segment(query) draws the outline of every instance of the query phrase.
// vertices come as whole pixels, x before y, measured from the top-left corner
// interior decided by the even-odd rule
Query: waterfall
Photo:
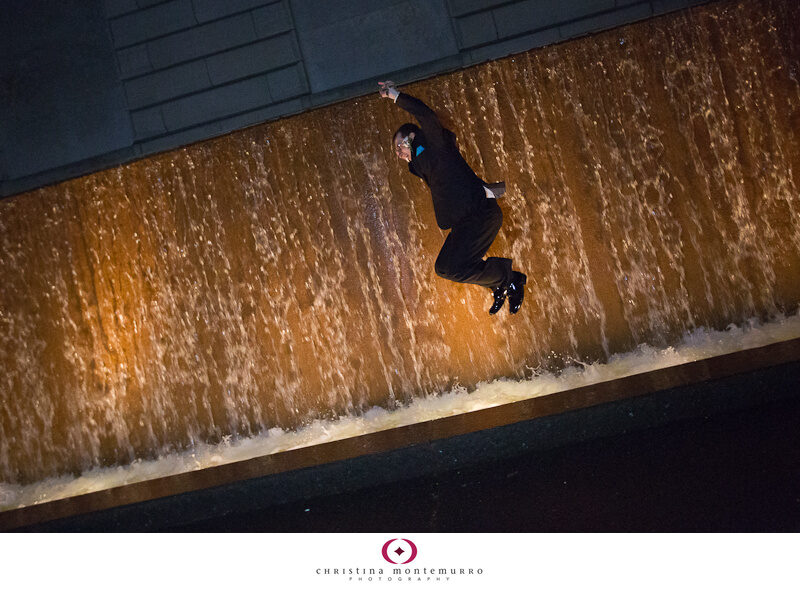
[[[160,455],[204,444],[361,413],[374,406],[391,409],[462,386],[503,377],[522,379],[535,370],[557,370],[575,362],[601,361],[644,344],[667,347],[697,327],[715,329],[795,311],[800,300],[800,53],[798,4],[771,0],[762,2],[721,2],[455,72],[401,88],[429,103],[456,134],[467,162],[487,181],[505,180],[504,226],[489,255],[510,256],[529,277],[521,313],[489,317],[487,290],[437,279],[432,268],[445,234],[436,227],[429,192],[392,153],[391,133],[410,117],[378,94],[340,103],[0,201],[0,482],[19,484]]]

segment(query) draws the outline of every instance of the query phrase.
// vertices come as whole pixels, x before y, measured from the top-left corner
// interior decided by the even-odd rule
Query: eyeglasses
[[[411,140],[409,137],[405,137],[400,141],[395,144],[395,152],[400,156],[402,148],[406,148],[411,149]]]

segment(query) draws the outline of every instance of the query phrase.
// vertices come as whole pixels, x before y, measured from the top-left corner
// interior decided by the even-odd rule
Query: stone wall
[[[391,77],[401,84],[698,4],[705,0],[299,0],[69,0],[57,3],[35,0],[13,10],[0,29],[0,110],[11,114],[0,129],[0,196],[6,196],[267,121],[372,92],[378,79]]]

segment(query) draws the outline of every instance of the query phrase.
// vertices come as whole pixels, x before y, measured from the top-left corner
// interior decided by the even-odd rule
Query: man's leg
[[[502,211],[495,202],[489,200],[484,208],[467,217],[451,230],[436,260],[435,269],[438,276],[456,282],[476,284],[492,289],[505,288],[512,279],[512,261],[507,258],[491,257],[484,260],[483,258],[494,240],[502,224]]]

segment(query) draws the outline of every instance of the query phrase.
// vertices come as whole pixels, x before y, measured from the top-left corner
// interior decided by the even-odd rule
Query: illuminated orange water
[[[17,482],[160,454],[175,448],[351,412],[502,376],[523,377],[530,369],[607,356],[645,342],[665,345],[693,326],[716,327],[796,309],[800,296],[800,52],[797,28],[800,10],[794,1],[720,3],[443,76],[406,88],[442,112],[472,166],[487,180],[507,180],[504,227],[490,254],[511,255],[529,276],[527,299],[520,315],[488,317],[488,291],[437,279],[432,266],[445,234],[436,228],[430,199],[421,181],[409,174],[391,152],[390,134],[406,117],[393,103],[371,96],[250,129],[0,202],[0,481]]]

